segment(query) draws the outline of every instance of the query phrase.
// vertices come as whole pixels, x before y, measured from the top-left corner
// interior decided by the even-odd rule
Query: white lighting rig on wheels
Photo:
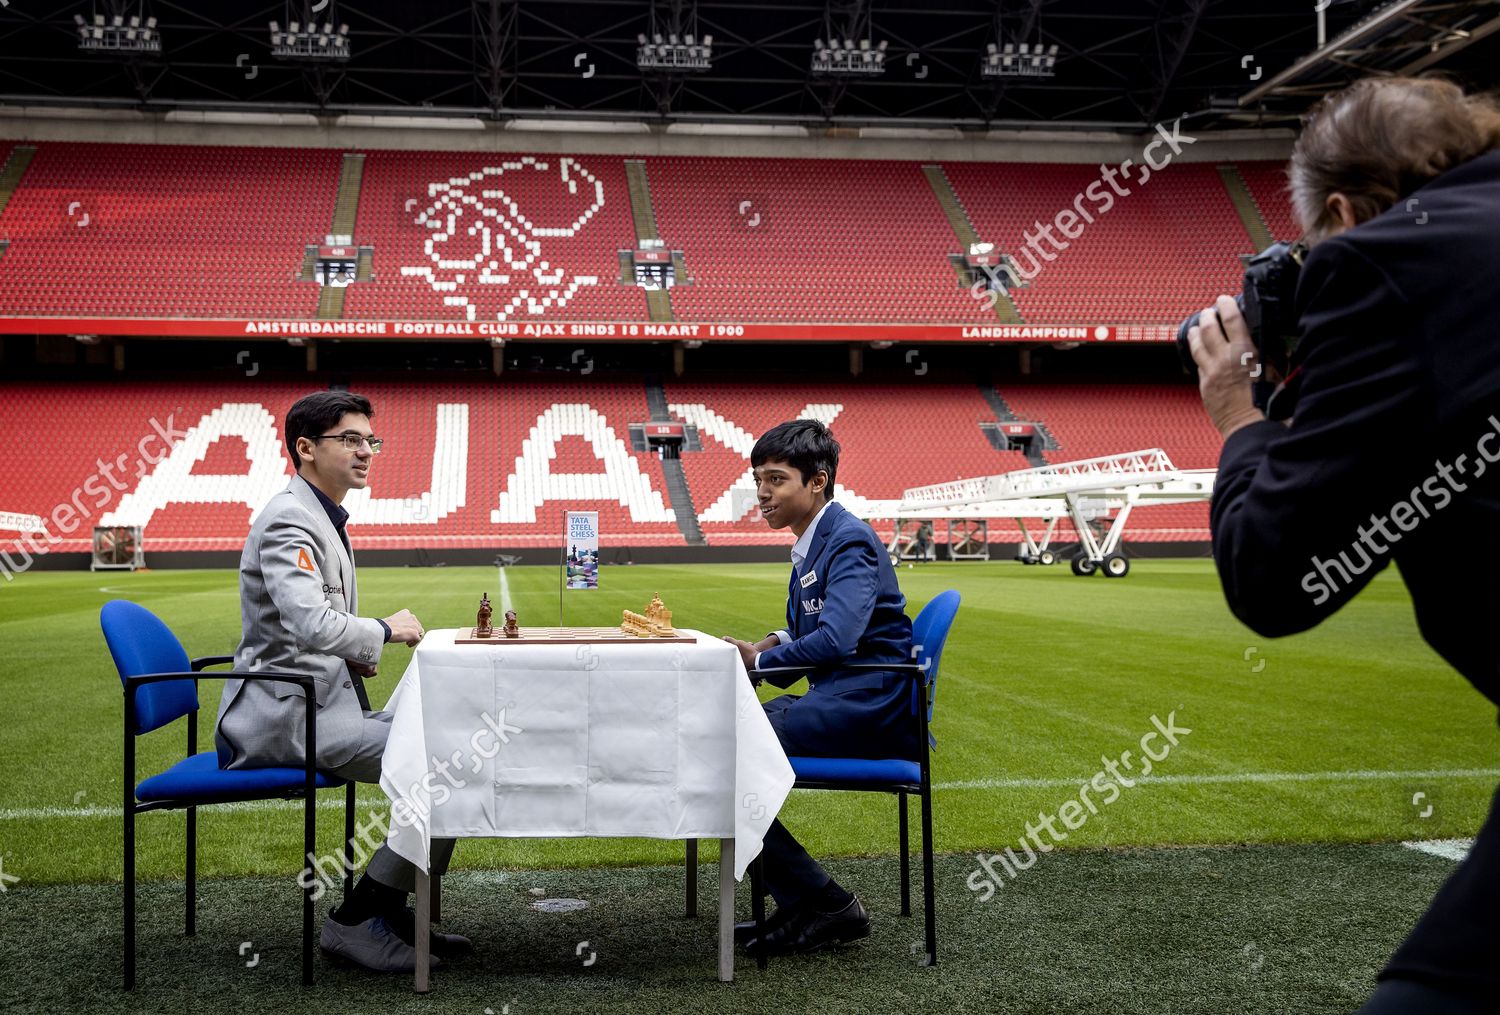
[[[908,521],[944,518],[952,522],[999,518],[1014,518],[1021,530],[1023,542],[1019,557],[1024,563],[1053,564],[1057,557],[1049,546],[1059,518],[1068,516],[1079,534],[1081,546],[1071,562],[1074,575],[1089,576],[1097,570],[1109,577],[1124,577],[1131,564],[1118,550],[1132,509],[1138,505],[1163,505],[1207,501],[1212,495],[1216,469],[1178,470],[1162,449],[1149,449],[907,489],[893,515],[899,520],[891,552],[898,553],[903,544],[902,525]],[[1089,522],[1113,510],[1115,516],[1101,539]],[[1040,540],[1034,539],[1024,522],[1029,518],[1047,523]]]

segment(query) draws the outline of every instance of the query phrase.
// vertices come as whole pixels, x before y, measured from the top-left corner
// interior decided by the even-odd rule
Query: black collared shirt
[[[349,513],[329,497],[314,484],[308,483],[310,487],[328,515],[330,521],[343,542],[347,552],[352,556],[352,550],[345,529]]]
[[[331,523],[338,534],[352,562],[352,548],[345,527],[349,517],[348,511],[335,502],[315,485],[309,482],[309,486],[325,510]],[[383,620],[376,619],[384,629],[385,641],[389,642],[391,635],[390,626]]]

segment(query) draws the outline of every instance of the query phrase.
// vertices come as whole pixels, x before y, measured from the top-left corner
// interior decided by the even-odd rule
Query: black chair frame
[[[133,990],[136,977],[136,815],[155,810],[186,810],[185,903],[185,935],[196,934],[197,814],[198,806],[268,799],[302,799],[304,803],[304,855],[311,863],[316,851],[316,703],[314,678],[308,675],[272,671],[216,673],[201,673],[206,667],[233,663],[233,656],[209,656],[191,660],[192,672],[142,674],[123,678],[124,710],[123,805],[124,826],[124,932],[123,949],[124,989]],[[305,782],[302,788],[276,793],[263,792],[226,794],[188,800],[161,800],[142,803],[136,800],[136,688],[170,680],[193,679],[195,686],[203,678],[293,683],[303,688],[306,705],[306,733]],[[303,879],[302,983],[313,985],[313,921],[315,885],[310,879]],[[346,782],[344,869],[344,891],[346,899],[353,886],[353,850],[355,815],[355,784]],[[187,758],[198,754],[198,708],[183,715],[187,720]]]
[[[914,677],[916,685],[920,780],[916,783],[893,783],[887,786],[853,786],[842,783],[798,779],[792,788],[803,789],[890,793],[897,796],[901,879],[901,916],[910,917],[910,880],[908,795],[915,795],[920,799],[923,864],[926,965],[934,966],[938,963],[935,910],[935,881],[932,818],[932,788],[930,770],[930,737],[929,733],[927,663],[862,663],[843,665],[842,669],[905,673]],[[761,923],[763,902],[759,866],[761,858],[757,857],[752,872],[752,893],[757,923]],[[783,667],[754,670],[755,675],[795,672],[801,674],[807,672],[804,667]],[[760,965],[764,968],[764,955]]]

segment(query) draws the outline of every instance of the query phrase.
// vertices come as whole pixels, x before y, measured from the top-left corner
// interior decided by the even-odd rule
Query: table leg
[[[752,917],[756,924],[755,934],[757,938],[765,936],[765,901],[763,893],[763,854],[756,857],[750,866],[752,905]],[[765,950],[761,949],[756,958],[758,968],[763,970],[767,968],[768,958]]]
[[[735,883],[733,872],[735,865],[735,839],[731,837],[721,839],[721,856],[719,870],[720,901],[719,906],[719,981],[732,982],[734,974],[734,928],[735,906]]]
[[[691,918],[697,916],[698,839],[687,839],[686,844],[686,916]]]
[[[431,879],[427,872],[419,869],[416,873],[415,886],[415,921],[414,944],[416,953],[415,980],[414,988],[416,993],[424,994],[430,991],[431,901]]]

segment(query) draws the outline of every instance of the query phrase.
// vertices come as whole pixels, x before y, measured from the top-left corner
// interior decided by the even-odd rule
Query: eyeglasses
[[[308,439],[315,441],[325,439],[335,439],[341,441],[347,450],[357,452],[363,444],[368,444],[372,455],[380,453],[384,443],[383,439],[376,437],[366,437],[357,433],[348,432],[339,434],[313,436]]]

